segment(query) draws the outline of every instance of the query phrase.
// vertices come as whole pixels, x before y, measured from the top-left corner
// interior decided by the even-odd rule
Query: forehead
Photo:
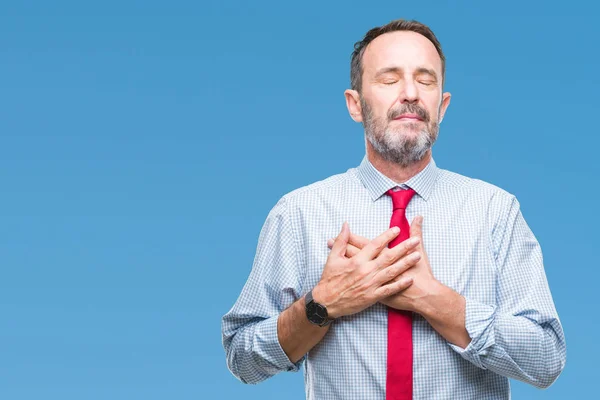
[[[422,35],[411,31],[398,31],[387,33],[379,36],[372,41],[365,50],[362,61],[363,69],[363,73],[367,76],[375,73],[378,69],[393,66],[399,67],[409,71],[423,66],[435,69],[441,77],[441,59],[435,47],[431,41]]]

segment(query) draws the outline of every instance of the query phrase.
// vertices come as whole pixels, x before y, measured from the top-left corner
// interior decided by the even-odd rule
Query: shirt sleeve
[[[496,265],[498,273],[497,288],[497,305],[484,304],[466,297],[466,329],[471,338],[471,342],[465,349],[449,343],[452,348],[465,359],[483,369],[488,369],[506,377],[517,379],[541,388],[547,388],[555,381],[564,368],[566,360],[566,347],[564,335],[551,295],[544,269],[540,245],[523,218],[518,201],[511,195],[511,202],[505,209],[504,217],[493,235]]]
[[[222,319],[222,336],[228,367],[234,376],[244,383],[257,383],[270,377],[281,371],[298,371],[304,358],[295,363],[291,362],[281,347],[278,339],[277,326],[279,314],[300,298],[301,288],[296,243],[286,199],[282,198],[270,212],[262,228],[252,269],[239,297],[231,309]]]

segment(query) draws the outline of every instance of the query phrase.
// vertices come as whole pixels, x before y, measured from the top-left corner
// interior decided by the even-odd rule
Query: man
[[[450,93],[443,93],[445,59],[438,40],[428,27],[415,21],[398,20],[369,31],[355,47],[351,62],[351,89],[344,93],[351,118],[364,124],[367,153],[359,166],[283,196],[271,211],[262,229],[251,275],[232,309],[222,318],[223,341],[230,371],[243,382],[256,383],[282,371],[296,371],[305,362],[306,397],[310,399],[509,399],[509,378],[515,378],[544,389],[553,383],[565,366],[566,352],[564,336],[547,283],[539,244],[524,220],[516,197],[495,186],[436,167],[430,151],[450,102]]]

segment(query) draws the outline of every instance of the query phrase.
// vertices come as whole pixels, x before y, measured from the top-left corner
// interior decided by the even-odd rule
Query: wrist
[[[331,300],[330,302],[328,292],[324,284],[320,283],[318,283],[312,290],[312,296],[315,302],[319,303],[328,308],[328,312],[331,305]]]
[[[337,310],[332,301],[331,295],[323,283],[319,282],[312,290],[312,294],[314,301],[324,306],[327,310],[328,316],[333,319],[340,317],[339,310]]]
[[[448,301],[447,297],[449,293],[454,291],[437,280],[433,279],[424,290],[424,295],[412,300],[411,305],[411,311],[415,312],[421,315],[426,319],[433,318],[439,308],[443,306],[444,302]]]

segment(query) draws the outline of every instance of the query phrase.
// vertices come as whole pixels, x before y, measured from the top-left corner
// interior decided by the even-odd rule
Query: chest
[[[488,304],[495,304],[496,270],[485,208],[469,204],[468,199],[461,204],[454,202],[452,207],[446,207],[435,201],[425,201],[421,198],[415,198],[406,209],[406,217],[410,224],[416,215],[423,215],[423,243],[429,259],[433,274],[439,281],[463,295]],[[303,273],[304,291],[314,287],[319,281],[329,253],[327,240],[338,235],[344,221],[348,222],[351,232],[372,240],[389,228],[392,211],[391,199],[383,198],[377,201],[366,201],[361,204],[346,204],[342,201],[336,204],[326,204],[303,212],[297,220],[299,225],[297,232],[302,232],[299,242]]]

